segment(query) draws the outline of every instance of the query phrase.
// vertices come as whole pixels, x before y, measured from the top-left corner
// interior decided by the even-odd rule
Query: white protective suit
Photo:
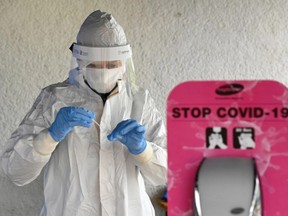
[[[78,85],[70,85],[67,81],[46,87],[38,97],[32,108],[9,140],[6,150],[1,159],[3,170],[14,183],[20,186],[27,184],[34,180],[44,167],[44,188],[45,202],[40,216],[96,216],[100,215],[135,216],[147,216],[154,215],[154,210],[145,189],[143,179],[154,185],[166,184],[166,170],[167,162],[165,146],[166,142],[166,133],[164,125],[159,113],[156,108],[147,90],[139,90],[133,95],[133,99],[128,96],[123,81],[119,81],[115,94],[109,97],[104,107],[102,99],[89,88],[80,77]],[[81,106],[95,112],[97,121],[101,122],[102,131],[94,123],[90,128],[76,127],[57,146],[52,154],[43,155],[35,151],[34,146],[51,142],[51,138],[47,130],[54,120],[59,109],[65,106]],[[140,162],[137,157],[130,154],[125,146],[119,142],[111,142],[106,139],[108,127],[114,128],[121,120],[133,118],[142,123],[147,128],[146,137],[147,143],[153,147],[153,160],[146,162]]]
[[[40,173],[44,168],[44,190],[45,202],[40,215],[45,216],[137,216],[151,216],[155,215],[153,207],[145,190],[144,180],[153,185],[166,185],[167,158],[166,149],[166,131],[160,114],[155,107],[154,103],[147,90],[136,88],[128,91],[127,81],[122,80],[118,81],[118,86],[109,96],[104,106],[101,97],[90,89],[84,81],[82,73],[74,69],[70,74],[70,81],[66,81],[46,87],[37,98],[33,106],[19,126],[8,141],[6,148],[1,156],[2,167],[7,176],[17,185],[21,186],[29,183],[38,177]],[[69,106],[83,107],[95,113],[97,122],[100,123],[100,127],[93,123],[90,128],[76,126],[60,143],[56,143],[51,137],[48,130],[60,109]],[[144,153],[150,150],[150,154],[131,155],[126,146],[119,142],[110,142],[107,138],[108,133],[121,121],[132,118],[146,127],[147,146]],[[152,155],[152,158],[142,157],[144,155]],[[119,33],[118,25],[113,24],[116,28]]]

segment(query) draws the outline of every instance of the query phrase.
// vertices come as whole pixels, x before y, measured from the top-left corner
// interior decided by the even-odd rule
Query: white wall
[[[284,0],[177,0],[124,0],[120,1],[110,0],[100,1],[84,0],[80,1],[66,0],[58,1],[44,0],[40,1],[36,0],[1,0],[0,7],[0,51],[1,55],[0,74],[0,131],[1,137],[0,150],[25,115],[42,88],[50,84],[64,80],[67,76],[70,65],[71,54],[68,48],[75,39],[78,30],[85,17],[94,10],[99,9],[112,13],[123,27],[132,46],[139,84],[149,89],[154,97],[158,107],[165,117],[165,100],[170,90],[177,84],[186,80],[221,79],[275,79],[288,85],[287,73],[288,65],[288,2]],[[43,201],[41,189],[41,178],[24,187],[15,187],[0,171],[0,216],[25,215],[31,216],[38,215]],[[151,196],[155,198],[159,194],[158,190],[150,189]],[[158,208],[157,215],[165,215]]]

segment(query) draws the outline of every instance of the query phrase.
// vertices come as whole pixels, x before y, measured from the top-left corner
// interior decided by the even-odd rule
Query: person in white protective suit
[[[153,185],[165,185],[167,179],[166,132],[162,118],[148,92],[135,85],[131,55],[131,49],[122,28],[111,15],[98,10],[90,14],[82,25],[77,36],[77,42],[73,47],[73,57],[77,66],[70,71],[69,79],[61,83],[54,84],[44,88],[36,100],[33,106],[7,143],[6,148],[1,156],[2,167],[7,176],[17,185],[21,186],[29,183],[38,177],[42,169],[44,169],[44,190],[45,202],[41,211],[41,216],[135,216],[146,216],[155,215],[153,207],[145,190],[144,180]]]

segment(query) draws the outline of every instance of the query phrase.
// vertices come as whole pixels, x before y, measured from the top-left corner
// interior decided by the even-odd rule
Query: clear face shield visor
[[[108,93],[118,80],[124,80],[126,85],[131,89],[131,87],[136,86],[136,80],[133,62],[132,57],[132,51],[130,45],[119,46],[115,47],[90,47],[74,44],[73,47],[72,70],[70,71],[69,80],[70,78],[71,72],[80,76],[84,77],[84,80],[94,89],[101,93]],[[98,90],[95,88],[100,88]]]

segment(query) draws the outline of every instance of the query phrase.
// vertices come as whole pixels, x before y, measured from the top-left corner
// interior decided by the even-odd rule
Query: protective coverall
[[[23,121],[8,141],[7,148],[1,159],[3,170],[15,184],[21,186],[29,183],[35,179],[44,167],[44,190],[45,202],[40,216],[68,216],[109,215],[130,216],[141,215],[146,216],[154,215],[154,211],[144,186],[143,178],[153,185],[166,184],[166,156],[165,145],[166,134],[163,122],[147,90],[139,90],[130,99],[122,82],[118,81],[118,87],[113,95],[109,97],[104,106],[101,98],[90,89],[82,80],[78,85],[70,85],[67,81],[46,87],[41,93]],[[103,131],[95,124],[89,128],[75,127],[73,131],[67,135],[63,141],[59,143],[53,153],[48,155],[43,155],[34,150],[35,142],[49,140],[47,129],[53,121],[57,112],[62,107],[75,105],[84,107],[95,112]],[[129,118],[133,118],[140,122],[147,128],[146,139],[153,149],[153,159],[147,162],[139,162],[136,156],[130,154],[125,146],[117,142],[111,142],[107,140],[108,127],[114,128],[119,121]]]

